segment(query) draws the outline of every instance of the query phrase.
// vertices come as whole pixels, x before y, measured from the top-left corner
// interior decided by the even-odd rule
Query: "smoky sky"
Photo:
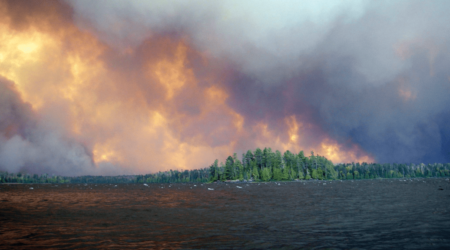
[[[450,22],[448,1],[167,1],[78,1],[44,1],[40,4],[17,1],[1,1],[0,10],[6,17],[0,20],[9,26],[8,39],[32,33],[38,31],[53,41],[41,56],[49,59],[37,67],[21,66],[19,73],[10,73],[14,64],[5,62],[12,55],[0,56],[0,169],[9,171],[50,172],[61,174],[93,174],[144,173],[176,167],[177,162],[183,162],[183,168],[204,168],[216,158],[222,159],[236,151],[239,155],[252,148],[268,146],[289,148],[285,142],[290,140],[293,120],[299,123],[297,145],[320,150],[321,143],[332,140],[339,144],[342,152],[354,152],[353,160],[369,154],[377,163],[422,163],[449,162],[450,156]],[[75,82],[77,71],[87,76]],[[23,59],[31,65],[33,59]],[[75,94],[67,90],[77,89]]]
[[[83,145],[69,138],[65,138],[64,134],[61,129],[53,126],[51,122],[34,114],[29,104],[23,102],[13,83],[3,78],[0,78],[0,125],[0,129],[7,132],[0,137],[0,166],[7,171],[14,172],[19,169],[33,173],[33,169],[36,165],[44,172],[62,174],[81,174],[92,168],[93,164],[89,155]]]
[[[198,49],[208,51],[214,56],[228,62],[232,76],[223,83],[231,94],[227,104],[246,117],[248,123],[265,120],[273,127],[281,126],[276,123],[284,116],[293,114],[307,117],[341,143],[351,140],[373,155],[378,162],[441,162],[450,160],[449,135],[450,100],[449,21],[448,12],[450,5],[445,1],[401,1],[353,2],[339,1],[331,7],[328,1],[319,1],[313,7],[311,1],[262,1],[243,4],[231,1],[226,3],[194,1],[186,2],[178,1],[156,4],[138,3],[130,4],[119,2],[112,4],[99,1],[94,4],[81,1],[71,2],[81,26],[97,31],[103,39],[119,47],[131,41],[137,43],[146,37],[139,30],[183,32]],[[115,22],[124,23],[123,29],[113,30],[109,28]]]

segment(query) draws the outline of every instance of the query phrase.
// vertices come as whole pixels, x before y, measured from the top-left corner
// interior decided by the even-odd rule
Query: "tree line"
[[[253,152],[250,150],[243,154],[240,161],[235,154],[226,158],[225,163],[220,163],[216,160],[209,168],[210,176],[209,181],[243,180],[264,181],[269,181],[274,180],[278,181],[307,180],[311,179],[328,180],[361,179],[388,178],[441,177],[450,176],[450,164],[434,163],[436,164],[399,164],[395,163],[391,164],[367,163],[358,163],[334,164],[324,156],[314,155],[314,152],[307,158],[302,150],[297,154],[293,154],[289,150],[282,154],[278,151],[272,152],[271,148],[264,148],[264,150],[258,148]]]
[[[296,154],[287,151],[283,153],[277,150],[273,152],[271,148],[258,149],[254,151],[248,150],[239,160],[236,153],[226,158],[224,163],[217,160],[207,168],[190,170],[172,170],[143,175],[101,176],[82,176],[72,177],[42,174],[43,175],[16,173],[0,172],[0,183],[172,183],[225,181],[229,180],[252,181],[284,181],[318,179],[323,180],[365,179],[384,178],[404,178],[427,177],[443,177],[450,176],[450,164],[437,163],[433,164],[402,164],[356,163],[334,164],[324,156],[315,155],[313,151],[309,156],[305,156],[303,150]]]

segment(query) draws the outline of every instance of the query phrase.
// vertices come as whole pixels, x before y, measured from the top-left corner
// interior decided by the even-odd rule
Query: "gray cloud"
[[[48,124],[53,121],[43,120],[35,115],[30,105],[22,101],[19,94],[16,90],[13,82],[1,77],[0,80],[0,169],[12,172],[24,171],[30,173],[43,173],[66,175],[75,175],[91,173],[95,171],[95,167],[87,150],[83,145],[66,136],[59,130],[55,128],[55,124]]]

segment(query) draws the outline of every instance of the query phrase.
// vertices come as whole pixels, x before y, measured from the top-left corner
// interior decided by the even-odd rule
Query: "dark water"
[[[395,180],[328,181],[323,186],[323,181],[277,183],[227,184],[180,184],[151,184],[147,187],[141,184],[96,184],[83,184],[0,185],[0,249],[80,249],[122,249],[126,248],[141,249],[361,249],[450,249],[450,184],[448,179],[417,179],[403,181]]]

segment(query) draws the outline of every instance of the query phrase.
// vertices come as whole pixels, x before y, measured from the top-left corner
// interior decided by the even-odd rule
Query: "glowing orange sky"
[[[118,51],[101,42],[91,33],[81,30],[71,22],[60,23],[52,27],[51,23],[60,20],[57,14],[45,18],[38,16],[28,22],[29,26],[17,29],[5,15],[0,22],[7,25],[0,25],[0,75],[14,82],[24,101],[30,103],[35,113],[42,119],[49,119],[61,132],[81,143],[89,150],[96,165],[108,162],[121,166],[131,173],[144,173],[172,169],[190,169],[207,167],[217,158],[221,160],[235,152],[241,152],[258,147],[270,147],[274,150],[297,152],[304,149],[306,156],[311,150],[336,162],[372,162],[373,158],[356,146],[344,147],[323,132],[314,145],[304,140],[305,133],[309,133],[314,125],[292,114],[286,115],[282,122],[283,131],[272,128],[263,120],[253,124],[247,122],[246,117],[229,106],[227,101],[230,95],[221,83],[224,78],[223,72],[216,72],[206,53],[195,51],[184,38],[165,36],[154,36],[136,47],[131,47],[124,51]],[[195,73],[198,67],[206,68],[209,72]],[[407,92],[403,91],[404,98],[410,98]]]

